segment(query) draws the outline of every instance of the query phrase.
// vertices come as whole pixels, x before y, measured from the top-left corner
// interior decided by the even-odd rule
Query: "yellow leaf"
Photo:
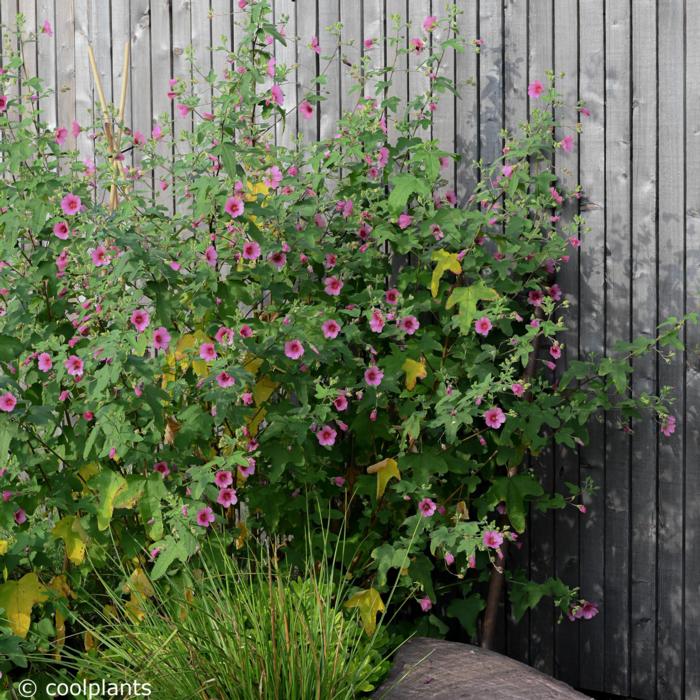
[[[186,372],[191,363],[191,365],[196,375],[200,377],[206,377],[209,372],[206,361],[199,358],[198,349],[200,345],[211,340],[202,330],[197,330],[193,333],[186,334],[180,337],[176,345],[175,351],[168,353],[165,358],[166,364],[166,368],[163,374],[162,387],[167,386],[168,382],[176,380],[175,371],[178,365],[182,372]]]
[[[367,474],[377,474],[377,501],[381,498],[385,491],[387,484],[392,477],[401,480],[401,475],[398,467],[398,463],[393,459],[387,458],[367,468]]]
[[[266,197],[269,192],[269,188],[262,182],[257,183],[253,185],[248,181],[247,186],[249,193],[244,196],[245,200],[250,202],[256,200],[258,194],[262,194]]]
[[[32,609],[35,604],[44,602],[47,598],[46,588],[39,580],[35,572],[26,573],[20,580],[13,580],[0,585],[0,607],[5,611],[0,614],[7,623],[14,634],[25,639],[30,626]]]
[[[85,651],[89,651],[96,647],[95,639],[92,634],[87,630],[84,635],[84,645]]]
[[[53,656],[60,661],[61,650],[64,645],[66,629],[65,624],[65,617],[59,609],[55,609],[55,622],[56,638],[55,642],[56,650]],[[58,575],[53,578],[49,584],[49,588],[65,598],[75,598],[75,593],[71,590],[66,578],[64,575]]]
[[[71,562],[77,565],[81,564],[84,560],[85,556],[86,544],[83,531],[79,521],[75,516],[70,515],[64,517],[56,524],[51,533],[54,537],[63,539],[66,551],[66,555]]]
[[[363,628],[368,635],[372,635],[376,629],[376,615],[386,609],[380,595],[374,588],[356,593],[345,604],[345,608],[358,608]]]
[[[2,555],[6,554],[9,548],[9,541],[7,540],[0,540],[0,555]]]
[[[432,275],[430,288],[433,297],[437,297],[440,280],[446,271],[450,271],[456,274],[461,273],[462,269],[457,253],[449,253],[443,250],[438,250],[433,252],[431,259],[437,263]]]
[[[403,371],[406,373],[406,378],[405,382],[407,390],[413,390],[416,385],[417,379],[423,379],[428,375],[425,366],[425,360],[422,358],[420,362],[418,362],[409,358],[405,360],[402,366]]]
[[[243,548],[248,537],[248,531],[247,527],[243,521],[239,525],[239,536],[236,538],[235,543],[237,549]]]
[[[129,577],[123,588],[124,593],[128,592],[141,594],[147,597],[151,597],[155,595],[155,591],[150,580],[141,567],[136,567]]]
[[[89,481],[89,486],[99,494],[99,504],[97,510],[97,522],[99,531],[103,531],[109,528],[115,506],[115,503],[120,495],[127,490],[128,484],[125,478],[120,474],[106,469],[101,471]]]

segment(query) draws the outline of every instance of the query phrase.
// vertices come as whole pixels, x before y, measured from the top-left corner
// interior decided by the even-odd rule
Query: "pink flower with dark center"
[[[324,279],[324,286],[326,294],[333,296],[338,296],[344,286],[342,281],[338,277],[332,276]]]
[[[589,601],[583,601],[574,617],[581,618],[587,620],[591,619],[597,615],[599,611],[597,606],[593,603]]]
[[[400,296],[399,289],[393,288],[385,291],[385,300],[388,304],[395,305],[397,304]]]
[[[569,153],[573,151],[574,145],[574,139],[572,135],[566,135],[560,143],[562,150]]]
[[[332,483],[336,486],[340,488],[342,488],[345,484],[346,480],[343,476],[337,476],[332,478]]]
[[[92,421],[94,417],[94,413],[91,411],[84,411],[82,415],[83,419],[88,422]]]
[[[49,372],[52,368],[52,358],[48,353],[44,352],[38,355],[37,360],[37,365],[40,371],[45,372]]]
[[[549,354],[555,359],[559,359],[561,356],[561,346],[557,343],[556,342],[550,347],[549,352]]]
[[[342,412],[346,410],[348,406],[348,401],[345,395],[341,393],[334,399],[333,404],[336,410]]]
[[[226,371],[222,371],[216,376],[216,380],[219,385],[223,388],[228,388],[232,386],[235,382],[235,378]]]
[[[365,382],[370,386],[374,386],[376,387],[380,385],[383,378],[384,374],[378,367],[373,365],[366,369],[364,376]]]
[[[217,262],[218,257],[218,253],[215,247],[210,245],[207,248],[204,255],[206,263],[211,267],[215,267]]]
[[[308,101],[304,100],[299,106],[299,111],[304,119],[310,120],[313,116],[314,112],[312,105]]]
[[[492,530],[483,532],[483,543],[486,547],[490,548],[497,549],[502,545],[503,541],[503,536],[500,532]]]
[[[541,306],[544,296],[543,292],[539,290],[531,290],[528,294],[528,303],[536,307]]]
[[[214,344],[209,342],[201,343],[199,350],[199,356],[202,360],[209,361],[213,361],[217,359],[217,353]]]
[[[366,38],[368,39],[364,39],[363,44],[364,48],[369,50],[373,48],[374,43],[374,39],[372,38]]]
[[[284,268],[286,264],[286,256],[284,252],[279,251],[272,253],[268,256],[268,260],[278,271]]]
[[[243,338],[249,338],[253,336],[253,332],[252,328],[248,325],[247,324],[243,324],[239,330],[239,335]]]
[[[55,223],[53,227],[53,232],[56,237],[62,240],[68,239],[70,232],[68,224],[64,221],[60,221]]]
[[[59,146],[63,146],[65,144],[68,134],[68,129],[64,127],[60,127],[56,129],[55,140]]]
[[[102,245],[98,245],[91,253],[91,258],[94,265],[98,267],[103,266],[110,265],[111,259],[107,253],[106,247]]]
[[[196,520],[198,525],[202,527],[207,528],[216,520],[216,516],[215,516],[211,507],[207,506],[198,511],[196,515]]]
[[[82,203],[80,197],[71,193],[64,195],[61,201],[61,207],[63,212],[66,216],[70,216],[74,215],[80,211]]]
[[[369,323],[371,330],[376,333],[381,333],[384,327],[385,323],[384,317],[382,313],[377,309],[373,309]]]
[[[163,478],[167,477],[170,473],[170,469],[166,461],[160,461],[153,465],[153,470],[163,476]]]
[[[259,257],[261,253],[261,249],[259,245],[256,241],[247,241],[243,246],[242,255],[243,259],[250,260],[255,260]]]
[[[492,323],[488,317],[485,316],[475,321],[475,329],[476,333],[486,337],[489,333],[492,328]]]
[[[238,196],[232,196],[227,199],[225,205],[225,210],[232,218],[236,218],[242,215],[245,207],[244,202],[242,198]]]
[[[82,377],[84,370],[84,365],[82,359],[75,355],[71,355],[64,361],[64,366],[68,374],[78,378]]]
[[[2,113],[6,111],[8,102],[9,101],[7,96],[5,95],[0,95],[0,113]]]
[[[496,406],[490,408],[484,412],[483,416],[487,426],[493,429],[498,429],[506,422],[506,416],[500,407]]]
[[[425,43],[422,39],[418,38],[413,38],[409,41],[413,51],[417,54],[421,53],[425,47]]]
[[[281,171],[278,166],[273,166],[268,169],[266,178],[264,179],[264,183],[268,188],[272,189],[276,189],[279,185],[283,179],[283,175]]]
[[[338,335],[341,329],[340,325],[336,320],[330,319],[325,321],[322,325],[322,330],[325,338],[330,339],[335,339]]]
[[[440,226],[436,224],[432,224],[430,228],[432,234],[436,241],[440,241],[444,238],[444,234]]]
[[[156,328],[153,333],[153,347],[157,350],[167,350],[171,339],[171,337],[166,328],[162,327]]]
[[[12,412],[16,406],[17,400],[15,396],[10,392],[4,392],[0,397],[0,411],[8,413]]]
[[[148,326],[150,322],[150,317],[148,313],[143,309],[137,309],[132,312],[130,319],[131,324],[135,327],[138,332],[143,332]]]
[[[333,446],[336,440],[337,432],[330,426],[326,425],[317,431],[316,436],[318,441],[320,445],[325,446]]]
[[[222,326],[216,331],[215,338],[218,343],[222,345],[232,345],[234,340],[234,330],[228,327]]]
[[[421,610],[425,613],[429,612],[433,606],[432,602],[428,596],[424,596],[418,600]]]
[[[411,335],[415,334],[419,328],[420,324],[418,320],[415,316],[409,315],[399,320],[398,324],[399,328],[403,330],[406,334]]]
[[[284,103],[284,94],[282,90],[279,85],[273,84],[271,88],[271,94],[273,102],[281,107]]]
[[[527,94],[532,99],[538,99],[543,94],[544,90],[543,84],[539,80],[535,80],[528,85]]]
[[[284,353],[289,359],[296,360],[302,357],[304,353],[304,348],[302,344],[298,339],[294,339],[286,342],[284,346]]]
[[[524,394],[524,390],[525,392],[524,386],[520,383],[519,382],[511,384],[511,389],[513,394],[518,397],[522,397]]]
[[[25,523],[27,519],[27,515],[23,508],[19,508],[14,514],[14,519],[17,525],[21,525]]]
[[[238,465],[238,471],[241,476],[245,478],[252,476],[255,472],[256,464],[256,460],[251,457],[247,459],[247,465]]]
[[[236,504],[238,501],[236,490],[231,488],[222,488],[219,492],[217,499],[217,503],[222,506],[226,508]]]
[[[676,428],[676,417],[671,415],[665,418],[661,425],[660,431],[664,436],[669,437],[675,432]]]
[[[430,15],[425,18],[422,24],[423,29],[427,32],[431,32],[436,26],[438,21],[436,16]]]
[[[413,217],[403,212],[398,218],[397,223],[400,229],[404,230],[413,223]]]
[[[427,518],[432,516],[435,512],[437,507],[435,502],[429,498],[423,498],[418,504],[418,509],[422,516]]]
[[[229,486],[233,483],[233,476],[231,471],[225,470],[221,470],[216,472],[214,479],[215,484],[220,488],[225,488]]]

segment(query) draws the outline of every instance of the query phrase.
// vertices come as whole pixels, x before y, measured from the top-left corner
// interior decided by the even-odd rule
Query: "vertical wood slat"
[[[632,298],[632,336],[654,337],[657,323],[656,294],[656,151],[657,147],[656,92],[656,1],[643,0],[632,7],[632,169]],[[654,419],[647,417],[633,424],[630,507],[631,547],[630,578],[630,695],[641,700],[652,700],[655,695],[656,659],[655,649],[656,569],[656,460],[658,431]],[[656,390],[656,361],[652,355],[634,361],[633,389],[636,395]]]
[[[502,127],[503,101],[503,69],[502,52],[503,10],[502,3],[491,0],[485,0],[479,4],[480,15],[479,19],[480,37],[484,42],[481,47],[479,67],[480,109],[480,156],[485,165],[491,163],[501,155],[501,142],[500,131]]]
[[[386,34],[387,38],[386,57],[386,67],[394,73],[388,73],[392,82],[391,86],[387,89],[387,98],[396,96],[402,101],[395,114],[391,113],[387,115],[388,125],[388,135],[390,140],[394,140],[398,136],[395,124],[397,118],[401,118],[404,112],[406,101],[408,97],[407,56],[399,52],[408,46],[408,35],[406,7],[406,0],[385,0],[386,14]],[[398,36],[398,43],[389,44],[389,40]],[[397,20],[400,25],[397,30]]]
[[[430,85],[429,77],[419,68],[425,60],[427,49],[419,50],[410,50],[408,56],[408,68],[407,81],[409,102],[419,97],[423,97],[428,92]],[[409,25],[408,34],[409,40],[416,39],[423,41],[427,44],[429,39],[422,27],[423,20],[430,14],[431,6],[430,0],[408,0],[406,14]],[[421,128],[417,130],[416,135],[426,138],[431,138],[430,129]],[[410,43],[408,49],[412,49]]]
[[[700,462],[700,326],[694,325],[686,328],[686,391],[684,416],[676,406],[676,414],[685,427],[685,463],[686,469],[684,486],[686,519],[684,524],[685,548],[684,613],[685,635],[684,658],[685,696],[688,700],[698,700],[700,696],[700,633],[700,608],[696,603],[700,598],[700,511],[695,505],[700,497],[700,472],[697,467]],[[700,27],[700,6],[696,3],[687,3],[685,23],[685,98],[686,102],[685,179],[686,184],[685,221],[686,248],[685,253],[685,270],[686,276],[685,303],[686,311],[698,311],[700,306],[700,194],[695,184],[700,180],[700,44],[697,40],[697,33]]]
[[[659,33],[658,38],[658,103],[659,125],[663,125],[663,145],[659,148],[658,181],[658,311],[661,319],[671,315],[681,316],[684,305],[684,278],[679,268],[685,251],[684,242],[684,106],[684,3],[672,2],[658,4]],[[660,438],[658,458],[657,600],[657,697],[672,700],[683,697],[682,681],[684,665],[682,661],[683,639],[683,541],[684,507],[683,486],[684,426],[680,419],[674,435]],[[660,362],[658,368],[658,384],[674,386],[674,411],[682,418],[685,398],[683,360],[682,354],[676,356],[668,363]]]
[[[530,4],[528,22],[529,37],[537,37],[536,41],[529,41],[529,82],[536,80],[546,83],[545,72],[553,67],[553,5],[549,0]],[[553,527],[554,519],[552,512],[542,513],[533,508],[530,517],[530,574],[533,580],[541,582],[554,575]],[[536,668],[550,674],[554,672],[554,629],[555,619],[553,610],[548,606],[541,606],[530,612],[530,661]],[[549,446],[532,463],[546,493],[552,493],[554,486],[553,450]],[[543,106],[533,100],[530,109]],[[540,352],[547,353],[547,348],[542,347]]]
[[[561,0],[555,5],[554,22],[554,67],[557,88],[563,99],[564,105],[556,110],[556,117],[563,127],[556,137],[574,136],[575,149],[571,154],[559,148],[555,156],[555,173],[564,191],[572,192],[578,184],[578,145],[576,135],[578,88],[578,35],[577,0]],[[578,551],[580,514],[575,508],[569,507],[554,513],[555,575],[570,586],[579,587],[579,562]],[[567,328],[560,336],[564,346],[564,354],[557,372],[558,377],[572,360],[578,360],[579,262],[577,249],[569,248],[570,261],[563,264],[556,281],[565,292],[569,306],[564,315]],[[554,666],[556,675],[574,686],[579,686],[579,626],[566,622],[555,627],[554,650]],[[554,485],[557,492],[568,493],[566,482],[577,484],[579,480],[579,461],[577,451],[559,445],[554,452]],[[573,198],[565,203],[564,215],[567,219],[577,213],[578,201]]]
[[[313,81],[317,74],[320,61],[309,45],[313,36],[318,36],[317,6],[314,0],[296,0],[295,4],[296,12],[296,25],[299,42],[297,49],[297,91],[298,103],[301,103],[307,94],[316,91]],[[298,114],[298,124],[299,132],[303,137],[306,143],[317,139],[319,135],[319,107],[314,104],[314,113],[311,119],[307,119]]]
[[[56,78],[56,51],[55,38],[41,31],[44,21],[48,19],[55,31],[56,23],[54,0],[37,0],[37,70],[46,90],[52,91],[47,97],[39,101],[39,105],[43,113],[43,119],[50,127],[55,127],[57,123]]]
[[[147,139],[150,135],[152,120],[152,112],[151,97],[152,93],[151,78],[151,33],[150,29],[151,17],[150,0],[131,0],[130,11],[130,48],[131,52],[130,61],[129,94],[131,103],[132,127],[134,133],[139,132]],[[133,145],[133,139],[129,137],[123,139],[123,148],[133,146],[133,164],[137,167],[141,160],[141,146]],[[117,55],[123,56],[123,46],[121,52]]]
[[[72,134],[71,126],[76,117],[75,84],[76,77],[75,46],[75,25],[74,4],[73,0],[56,0],[55,4],[56,12],[55,41],[56,61],[56,84],[57,126],[67,128],[69,133],[66,142],[66,147],[75,148],[76,141]]]
[[[341,64],[336,55],[331,61],[330,57],[335,53],[338,42],[338,37],[332,33],[333,26],[340,22],[340,11],[339,0],[329,0],[318,4],[318,34],[321,51],[319,70],[328,81],[320,86],[320,91],[325,99],[319,105],[320,130],[319,135],[321,139],[331,138],[336,131],[336,125],[341,113]]]
[[[285,66],[291,69],[281,87],[285,95],[285,102],[284,107],[287,113],[286,119],[278,123],[276,127],[276,137],[278,146],[291,147],[296,136],[298,125],[296,71],[297,58],[296,53],[296,22],[295,3],[290,0],[276,0],[274,5],[275,15],[275,21],[279,30],[282,20],[286,18],[285,32],[287,45],[276,44],[276,59],[278,66]]]
[[[590,118],[584,118],[583,132],[580,137],[580,177],[585,196],[582,206],[589,230],[583,234],[579,284],[580,331],[579,354],[585,356],[594,353],[600,355],[604,350],[604,313],[605,305],[604,280],[605,223],[605,99],[604,9],[603,0],[581,0],[579,7],[580,26],[586,28],[586,39],[580,42],[580,93],[591,113]],[[580,628],[580,668],[585,670],[584,686],[588,690],[604,690],[604,659],[605,653],[604,622],[606,607],[603,597],[604,569],[603,565],[605,512],[603,488],[599,489],[585,498],[587,510],[580,523],[581,530],[579,559],[581,588],[587,598],[601,605],[599,614]],[[590,444],[580,450],[581,479],[592,478],[600,488],[604,480],[605,430],[602,424],[594,420],[589,427]]]
[[[629,171],[631,139],[630,126],[630,4],[607,0],[605,9],[606,93],[606,243],[605,247],[606,321],[606,350],[612,353],[616,342],[630,340],[630,175]],[[629,436],[619,428],[619,416],[617,412],[607,417],[605,492],[606,502],[605,537],[605,688],[614,693],[627,696],[629,684],[628,652],[629,636],[629,606],[628,587],[629,565],[629,483],[630,479]]]
[[[76,80],[75,81],[75,118],[82,129],[77,138],[77,147],[82,157],[90,160],[94,159],[94,143],[90,135],[89,126],[92,122],[93,98],[92,80],[88,56],[88,50],[90,31],[90,17],[88,0],[75,0],[75,32],[74,55]]]

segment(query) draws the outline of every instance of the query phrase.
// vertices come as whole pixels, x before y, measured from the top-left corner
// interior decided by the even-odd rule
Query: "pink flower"
[[[259,244],[255,241],[247,241],[243,246],[242,255],[243,259],[250,260],[255,260],[261,255],[261,250]]]
[[[498,429],[506,422],[506,416],[500,407],[495,406],[484,412],[483,416],[487,426],[494,429]]]
[[[664,436],[669,437],[675,432],[676,428],[676,417],[671,415],[666,418],[661,425],[660,431]]]
[[[519,383],[513,383],[511,386],[511,390],[514,395],[518,397],[522,397],[524,395],[524,391],[525,391],[524,387],[521,383],[517,382]]]
[[[8,97],[5,95],[0,95],[0,113],[5,112],[7,108],[8,101]]]
[[[166,461],[160,461],[153,465],[153,470],[163,476],[163,478],[167,477],[170,473],[170,470]]]
[[[223,388],[227,388],[231,386],[235,383],[235,378],[226,371],[222,371],[216,376],[216,380],[219,385]]]
[[[236,490],[231,488],[222,488],[219,492],[217,499],[217,503],[227,508],[231,506],[236,504],[238,501]]]
[[[236,218],[242,215],[244,211],[244,201],[238,196],[233,196],[226,199],[225,210],[232,218]]]
[[[502,545],[503,541],[503,536],[500,532],[492,530],[484,531],[483,538],[483,543],[486,547],[490,548],[497,549]]]
[[[66,240],[69,236],[70,230],[68,225],[65,221],[61,221],[55,223],[53,227],[53,232],[56,237],[62,240]]]
[[[436,16],[430,15],[425,18],[422,24],[423,29],[427,32],[431,32],[436,26],[438,21]]]
[[[205,528],[208,528],[210,524],[214,522],[216,518],[211,507],[207,506],[198,511],[196,515],[196,520],[198,525]]]
[[[314,112],[312,105],[305,99],[299,106],[299,111],[304,119],[310,120],[313,116]]]
[[[271,88],[271,93],[273,101],[278,105],[281,106],[284,104],[284,94],[282,90],[279,85],[273,84]]]
[[[544,86],[539,80],[535,80],[529,84],[527,90],[528,96],[532,99],[537,99],[541,96],[544,91]]]
[[[294,339],[285,343],[284,348],[284,352],[287,357],[293,360],[296,360],[302,357],[304,353],[304,348],[302,344],[298,339]]]
[[[339,323],[332,319],[330,319],[325,321],[322,325],[322,330],[325,338],[330,339],[335,339],[338,335],[341,329],[341,327]]]
[[[213,361],[217,359],[217,355],[214,344],[210,342],[206,342],[201,344],[199,350],[199,355],[202,360],[209,361]]]
[[[256,460],[251,457],[247,459],[247,465],[238,465],[238,471],[241,476],[245,478],[252,476],[255,472],[256,464]]]
[[[171,337],[166,328],[162,327],[156,328],[153,333],[153,347],[157,350],[167,350],[171,339]]]
[[[343,288],[343,283],[338,277],[332,276],[324,279],[324,286],[326,294],[333,296],[338,296]]]
[[[27,518],[26,512],[20,507],[14,514],[14,519],[17,525],[21,525],[26,522]]]
[[[284,252],[280,251],[277,251],[272,253],[268,256],[268,260],[278,271],[284,268],[286,264],[286,256]]]
[[[104,245],[98,245],[91,253],[91,257],[93,264],[97,267],[110,265],[111,259],[107,253],[107,250]]]
[[[51,23],[48,19],[45,19],[42,24],[41,33],[46,34],[49,38],[53,37],[53,29]]]
[[[418,320],[415,316],[411,315],[404,317],[398,322],[399,328],[401,328],[406,334],[411,335],[415,334],[419,328],[420,324]]]
[[[385,292],[385,300],[388,304],[395,305],[397,304],[400,296],[399,292],[396,288],[392,288]]]
[[[596,616],[599,611],[597,606],[593,603],[589,601],[583,601],[575,615],[575,617],[584,619],[589,620]]]
[[[316,436],[318,441],[320,445],[325,446],[333,446],[336,440],[337,432],[330,426],[326,425],[317,431]]]
[[[64,127],[59,127],[56,131],[55,139],[56,143],[60,146],[64,145],[68,135],[68,130]]]
[[[385,323],[383,314],[377,309],[373,309],[370,320],[369,324],[372,331],[376,333],[381,333],[384,327]]]
[[[423,612],[426,613],[430,611],[432,607],[432,602],[428,596],[424,596],[424,597],[417,600]]]
[[[163,134],[162,127],[158,124],[156,123],[152,129],[151,134],[152,138],[156,141],[160,140],[162,138]]]
[[[94,413],[91,411],[84,411],[82,415],[83,419],[88,422],[92,421],[94,417]]]
[[[422,516],[427,518],[432,516],[435,512],[437,507],[435,502],[429,498],[425,498],[420,501],[418,505],[418,509]]]
[[[177,104],[176,108],[182,118],[186,118],[189,114],[191,110],[191,108],[187,105],[182,103],[178,103],[180,104]]]
[[[379,386],[383,378],[384,374],[378,367],[373,365],[366,369],[364,376],[365,382],[370,386]]]
[[[332,478],[332,483],[336,486],[340,488],[342,488],[345,484],[346,480],[343,476],[337,476]]]
[[[64,361],[64,366],[68,374],[72,376],[80,378],[83,375],[84,367],[83,361],[76,355],[71,355]]]
[[[528,303],[536,307],[540,307],[544,298],[544,294],[539,290],[531,290],[528,294]]]
[[[557,343],[556,342],[550,347],[549,352],[549,354],[555,359],[559,359],[561,356],[561,346]]]
[[[368,39],[364,39],[363,44],[365,49],[372,49],[374,44],[374,39],[370,38],[366,38]]]
[[[252,328],[248,325],[247,324],[243,324],[239,330],[239,335],[243,338],[249,338],[253,336],[253,332]]]
[[[52,358],[48,353],[44,352],[39,354],[37,359],[37,363],[39,370],[43,372],[49,372],[52,368]]]
[[[493,326],[489,318],[485,316],[475,321],[475,329],[476,333],[486,337],[489,333]]]
[[[444,555],[444,560],[447,566],[451,566],[454,563],[455,559],[454,555],[449,551],[446,551]]]
[[[79,212],[82,204],[79,196],[69,193],[64,196],[61,201],[61,206],[63,213],[67,216],[73,215]]]
[[[218,254],[216,248],[210,245],[207,248],[204,256],[207,263],[210,267],[215,267],[218,258]]]
[[[513,171],[513,167],[510,165],[504,165],[502,168],[502,175],[507,178],[511,176]]]
[[[272,57],[268,59],[267,68],[267,75],[272,78],[276,77],[275,76],[276,58]]]
[[[216,331],[215,338],[218,343],[224,345],[232,345],[234,338],[234,330],[228,327],[222,326]]]
[[[413,51],[417,54],[421,53],[425,47],[425,43],[422,39],[418,38],[413,38],[409,41]]]
[[[0,396],[0,411],[6,412],[8,413],[13,411],[17,404],[17,400],[15,396],[10,392],[6,392]]]
[[[345,394],[341,393],[334,399],[333,404],[337,411],[342,412],[346,410],[348,406],[348,401]]]
[[[269,168],[266,174],[267,176],[264,180],[264,184],[271,189],[276,189],[279,185],[283,179],[283,175],[281,171],[278,166],[273,166]]]
[[[409,215],[403,212],[398,218],[397,223],[400,229],[404,230],[412,224],[413,218]]]
[[[71,395],[69,390],[64,390],[60,392],[59,397],[59,401],[63,402],[69,399]]]
[[[310,46],[313,51],[317,54],[320,54],[321,50],[320,49],[319,41],[318,37],[314,35],[311,38]]]
[[[231,471],[225,470],[221,470],[216,472],[214,479],[216,485],[220,488],[225,488],[229,486],[233,483],[233,476]]]
[[[561,140],[560,145],[564,151],[569,153],[573,151],[574,145],[574,139],[572,135],[567,135]]]
[[[561,205],[563,202],[563,198],[559,192],[554,187],[550,187],[550,194],[557,204]]]
[[[131,313],[130,321],[135,328],[139,332],[143,332],[148,326],[150,322],[150,317],[146,310],[140,309],[136,309]]]

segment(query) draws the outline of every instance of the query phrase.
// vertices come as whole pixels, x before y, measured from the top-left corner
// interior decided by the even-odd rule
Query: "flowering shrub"
[[[618,346],[616,357],[588,358],[563,367],[561,335],[567,302],[555,276],[581,242],[583,219],[559,217],[582,193],[560,189],[548,164],[555,149],[571,150],[576,126],[554,123],[555,90],[536,81],[528,90],[537,107],[520,135],[508,136],[499,162],[482,165],[482,180],[463,207],[444,183],[457,157],[418,133],[429,126],[441,95],[454,87],[439,71],[444,51],[463,50],[455,33],[455,8],[411,31],[408,50],[400,47],[401,26],[387,41],[418,56],[431,88],[406,105],[386,94],[393,73],[370,68],[371,42],[357,68],[358,105],[340,118],[333,138],[286,148],[274,142],[275,127],[292,110],[313,120],[322,97],[323,78],[295,105],[286,82],[291,67],[275,63],[273,44],[288,40],[262,0],[245,5],[245,36],[225,75],[198,77],[214,97],[204,103],[182,79],[167,85],[177,120],[195,120],[194,130],[179,133],[164,115],[147,135],[125,134],[137,165],[110,158],[110,144],[99,126],[95,132],[98,162],[84,161],[64,147],[68,124],[54,131],[42,121],[34,98],[21,102],[10,96],[21,69],[21,56],[5,55],[2,77],[0,220],[0,560],[9,580],[0,586],[0,601],[9,631],[1,649],[20,664],[22,639],[62,638],[74,589],[90,584],[88,558],[98,567],[112,539],[132,569],[175,582],[209,531],[218,530],[242,547],[249,532],[263,530],[288,536],[281,554],[301,561],[309,502],[332,503],[331,518],[344,523],[355,550],[349,561],[366,621],[382,610],[386,588],[396,584],[396,601],[412,597],[420,631],[446,632],[446,624],[460,624],[474,635],[489,572],[504,569],[504,546],[525,531],[527,509],[582,508],[582,486],[571,484],[566,495],[545,492],[528,463],[553,442],[574,451],[588,440],[586,424],[599,410],[618,411],[622,430],[641,407],[656,413],[666,434],[674,429],[664,396],[630,396],[631,357],[676,346],[682,320],[668,319],[658,336]],[[558,580],[530,582],[514,572],[511,601],[516,615],[547,594],[571,617],[591,617],[595,608]],[[343,53],[313,41],[311,51]],[[109,206],[109,191],[116,182],[119,203]],[[23,85],[41,94],[38,80]]]

